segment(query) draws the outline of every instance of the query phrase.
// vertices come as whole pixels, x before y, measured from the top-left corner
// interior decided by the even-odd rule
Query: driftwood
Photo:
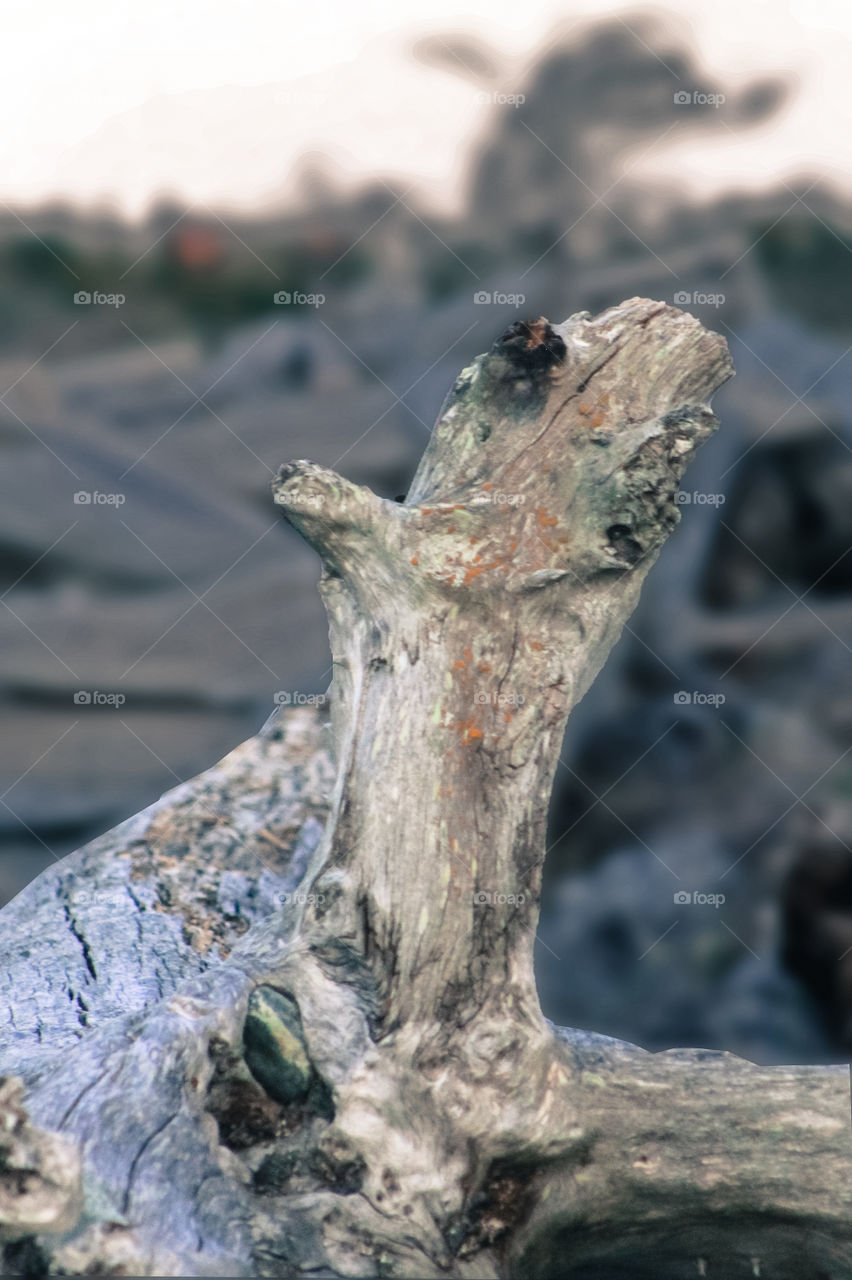
[[[404,504],[390,503],[307,461],[281,469],[274,500],[320,554],[335,668],[329,708],[287,707],[224,761],[40,877],[3,912],[1,980],[9,1009],[0,1086],[0,1218],[6,1271],[28,1274],[537,1277],[852,1276],[850,1097],[845,1067],[760,1068],[730,1055],[694,1049],[652,1054],[608,1038],[551,1026],[540,1014],[532,968],[546,813],[566,718],[595,677],[636,603],[643,579],[678,517],[676,486],[691,455],[717,424],[707,402],[732,371],[724,341],[675,308],[634,298],[598,317],[515,325],[456,379]]]

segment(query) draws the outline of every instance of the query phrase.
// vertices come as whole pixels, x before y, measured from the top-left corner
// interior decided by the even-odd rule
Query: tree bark
[[[767,1275],[852,1275],[849,1082],[845,1068],[758,1068],[728,1055],[692,1050],[653,1055],[604,1037],[553,1028],[540,1014],[532,966],[547,807],[567,716],[593,681],[636,603],[644,578],[678,519],[675,490],[690,456],[716,425],[708,400],[732,372],[724,340],[669,305],[634,298],[600,315],[514,325],[455,381],[404,504],[392,504],[308,461],[282,468],[274,499],[320,555],[334,662],[330,717],[303,707],[281,715],[224,762],[42,878],[6,909],[12,1042],[3,1066],[25,1081],[29,1124],[44,1145],[76,1138],[82,1170],[81,1211],[45,1224],[18,1210],[6,1265],[72,1272],[122,1266],[138,1273],[421,1277]],[[72,1205],[74,1176],[63,1145],[63,1171],[32,1167],[27,1176],[61,1184]],[[25,912],[40,921],[38,954],[23,957]],[[249,873],[255,856],[266,864],[257,884]],[[57,984],[57,957],[70,966]]]

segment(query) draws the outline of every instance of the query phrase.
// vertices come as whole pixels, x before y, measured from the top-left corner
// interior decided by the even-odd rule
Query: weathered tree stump
[[[19,1152],[0,1161],[0,1222],[7,1222],[6,1268],[28,1273],[241,1274],[342,1277],[761,1276],[852,1276],[850,1102],[845,1068],[759,1068],[729,1055],[687,1049],[653,1055],[604,1037],[551,1027],[539,1010],[532,965],[547,808],[567,715],[591,684],[636,603],[645,575],[678,518],[676,487],[690,456],[716,425],[708,400],[732,372],[724,340],[668,305],[635,298],[601,315],[515,325],[456,379],[404,504],[390,503],[307,461],[282,468],[274,499],[320,555],[334,662],[330,723],[315,709],[292,709],[216,767],[37,880],[5,910],[10,1038],[2,1063],[26,1084],[27,1122],[13,1084],[0,1093],[0,1112],[40,1142],[38,1161]],[[14,1198],[23,1183],[58,1201],[49,1221]]]

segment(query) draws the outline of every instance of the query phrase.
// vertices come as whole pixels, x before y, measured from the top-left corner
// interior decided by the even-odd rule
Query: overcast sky
[[[131,5],[110,0],[5,0],[2,10],[3,75],[0,79],[0,200],[20,209],[58,195],[83,205],[108,201],[136,217],[160,194],[243,210],[285,201],[292,195],[294,167],[308,152],[325,152],[341,178],[353,183],[376,172],[417,187],[428,204],[449,206],[458,196],[469,152],[495,108],[479,101],[473,82],[412,60],[409,50],[419,34],[459,32],[488,42],[500,56],[503,92],[517,91],[536,52],[561,32],[580,31],[590,16],[611,15],[637,31],[637,10],[592,0],[559,5],[549,0],[379,0],[298,0],[149,0]],[[738,88],[756,75],[783,73],[797,83],[790,101],[767,126],[696,145],[679,143],[676,133],[635,170],[709,191],[821,172],[852,194],[849,166],[852,102],[848,67],[852,45],[852,7],[830,0],[677,0],[671,5],[640,10],[693,46],[708,77]]]

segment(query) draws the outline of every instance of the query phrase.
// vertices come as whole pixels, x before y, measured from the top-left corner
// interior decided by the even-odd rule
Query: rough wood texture
[[[845,1068],[758,1068],[728,1055],[692,1050],[653,1055],[599,1036],[551,1027],[540,1014],[531,967],[547,804],[566,717],[595,676],[635,604],[644,577],[677,518],[676,485],[693,451],[716,424],[707,402],[731,371],[724,341],[672,307],[635,298],[599,316],[515,326],[456,380],[404,505],[388,503],[326,470],[300,461],[281,470],[274,498],[320,554],[335,664],[330,727],[315,709],[284,711],[225,761],[42,877],[3,912],[10,1025],[2,1065],[25,1081],[30,1132],[38,1132],[42,1176],[65,1200],[49,1222],[0,1197],[7,1228],[6,1269],[197,1275],[541,1277],[732,1275],[852,1277],[849,1083]],[[84,1201],[76,1219],[70,1156],[55,1134],[79,1143]],[[2,1195],[19,1184],[0,1167]]]

